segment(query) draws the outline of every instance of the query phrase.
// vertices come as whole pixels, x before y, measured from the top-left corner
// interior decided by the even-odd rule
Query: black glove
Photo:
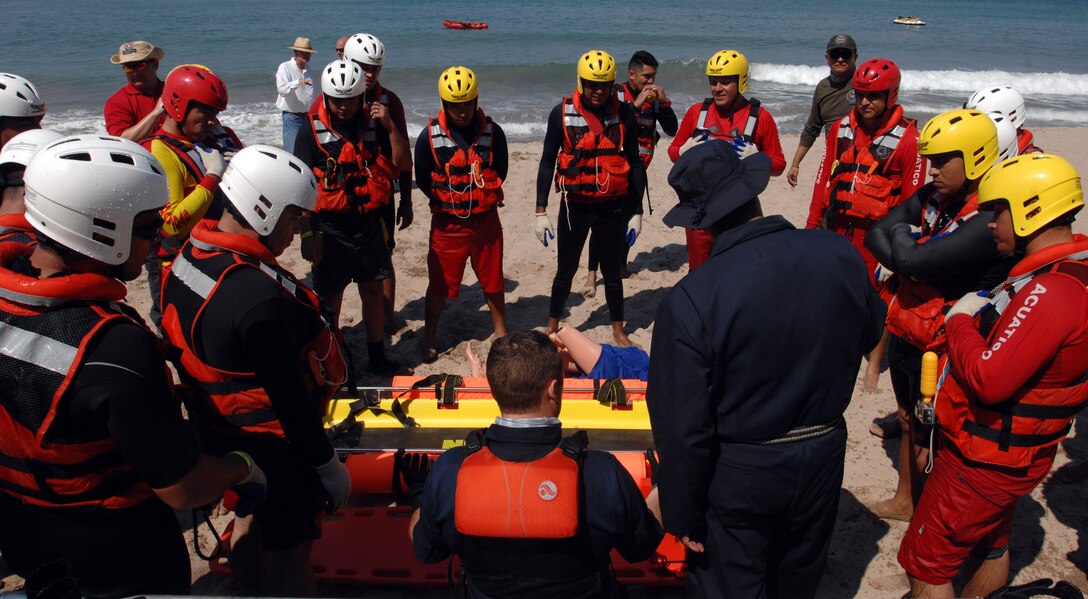
[[[407,488],[406,495],[412,506],[418,508],[423,490],[432,462],[428,454],[420,452],[407,453],[401,448],[394,456],[394,472],[402,479]]]

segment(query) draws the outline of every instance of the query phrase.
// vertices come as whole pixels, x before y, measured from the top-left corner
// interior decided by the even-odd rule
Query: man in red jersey
[[[138,40],[124,43],[110,60],[112,64],[121,66],[126,76],[127,84],[114,93],[104,104],[104,114],[107,133],[135,141],[139,141],[149,136],[162,125],[166,117],[166,111],[160,100],[165,83],[156,74],[165,51],[148,42]]]

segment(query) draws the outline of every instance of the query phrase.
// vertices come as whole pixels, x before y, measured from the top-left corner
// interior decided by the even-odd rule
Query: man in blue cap
[[[828,231],[799,231],[780,215],[763,216],[758,194],[767,187],[771,158],[760,152],[741,160],[731,145],[715,140],[698,145],[679,157],[668,178],[680,201],[664,218],[665,225],[707,230],[714,239],[710,260],[675,285],[657,312],[651,352],[647,399],[660,466],[658,480],[664,528],[682,539],[689,550],[688,592],[693,597],[814,597],[822,575],[837,511],[847,433],[842,415],[849,404],[862,356],[877,345],[886,313],[856,250],[843,238]]]

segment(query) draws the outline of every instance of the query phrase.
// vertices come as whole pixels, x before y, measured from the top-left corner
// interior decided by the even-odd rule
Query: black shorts
[[[379,208],[378,212],[387,233],[386,238],[386,243],[390,253],[395,247],[394,231],[396,230],[396,213],[395,204],[398,198],[393,198],[384,206]]]
[[[325,506],[323,488],[314,467],[304,462],[298,454],[284,440],[277,437],[222,437],[209,438],[205,435],[205,446],[213,446],[215,455],[222,455],[234,450],[247,451],[265,473],[268,483],[266,500],[254,513],[254,521],[260,526],[263,550],[276,551],[294,548],[305,542],[316,540],[321,536],[320,518]]]
[[[320,215],[319,225],[322,236],[322,260],[313,267],[314,291],[322,298],[342,292],[351,282],[362,283],[392,278],[392,265],[388,240],[392,238],[380,215],[380,211],[354,217],[348,214]]]

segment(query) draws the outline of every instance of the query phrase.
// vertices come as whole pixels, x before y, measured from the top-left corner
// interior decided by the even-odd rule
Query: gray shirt
[[[811,147],[820,133],[822,128],[825,134],[832,123],[846,115],[852,110],[856,102],[852,85],[853,73],[843,81],[835,82],[829,76],[820,81],[814,92],[810,114],[805,124],[800,137],[800,146]]]

